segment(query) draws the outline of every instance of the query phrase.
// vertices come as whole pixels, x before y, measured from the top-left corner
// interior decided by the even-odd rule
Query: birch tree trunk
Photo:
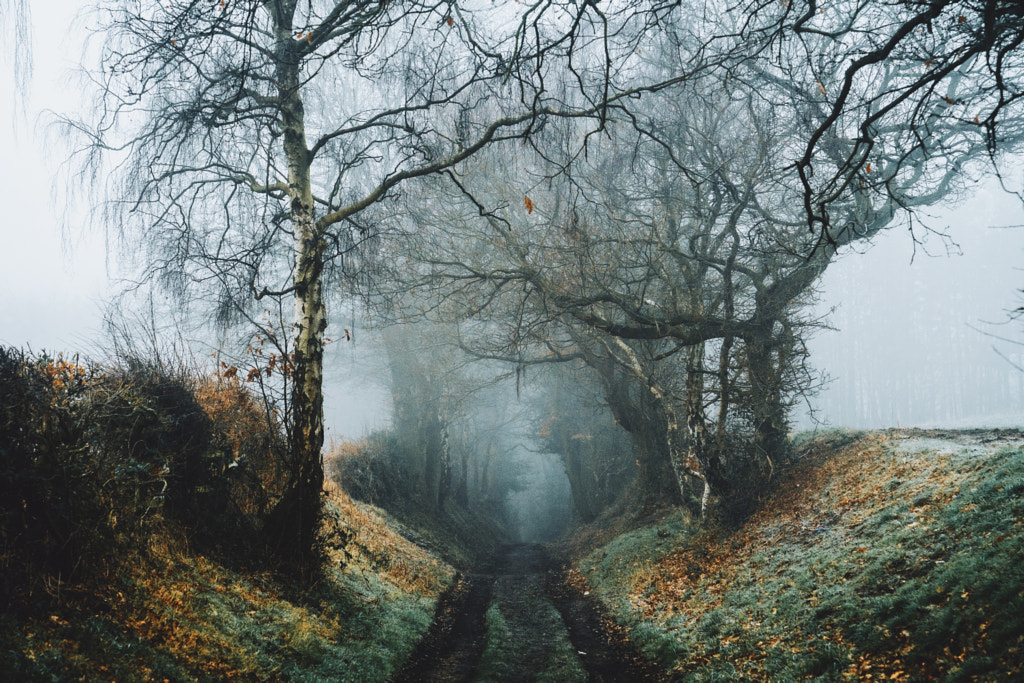
[[[686,348],[686,412],[688,441],[686,469],[703,482],[704,488],[702,493],[700,513],[701,517],[705,516],[710,498],[711,488],[706,474],[707,448],[706,422],[703,403],[704,395],[704,373],[705,343],[699,343]]]
[[[685,475],[690,474],[703,482],[704,490],[702,497],[701,516],[703,517],[710,494],[710,488],[701,461],[690,457],[681,457],[682,441],[679,437],[679,424],[675,409],[661,387],[645,372],[641,363],[635,352],[621,338],[615,337],[614,341],[618,349],[626,358],[630,367],[640,381],[647,386],[657,406],[663,411],[666,421],[666,440],[672,468],[681,498],[686,501],[686,486]],[[702,401],[700,405],[701,421],[703,421]],[[703,357],[703,346],[701,345],[701,360]],[[704,433],[701,425],[700,433]],[[607,347],[611,354],[611,349]]]
[[[321,500],[324,478],[322,455],[324,436],[323,407],[323,349],[327,315],[322,288],[325,242],[317,227],[311,183],[310,153],[307,146],[299,66],[299,56],[292,40],[292,21],[295,5],[294,1],[278,3],[270,10],[275,20],[278,94],[281,120],[283,152],[287,163],[291,221],[295,237],[295,271],[293,283],[295,302],[295,313],[292,370],[291,423],[289,446],[291,467],[290,480],[269,525],[273,539],[282,551],[295,553],[297,559],[307,558],[315,551],[321,518]]]

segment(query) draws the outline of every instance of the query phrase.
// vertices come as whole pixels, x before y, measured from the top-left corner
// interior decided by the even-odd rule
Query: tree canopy
[[[93,119],[67,122],[81,140],[85,165],[105,161],[117,168],[104,195],[108,223],[137,238],[144,274],[182,297],[211,304],[216,321],[260,324],[260,310],[270,300],[295,312],[283,317],[291,339],[279,342],[293,478],[272,524],[282,546],[300,554],[314,545],[323,475],[323,354],[331,298],[357,287],[431,292],[440,298],[427,307],[460,326],[473,353],[521,364],[581,357],[596,368],[612,362],[652,404],[677,480],[693,475],[704,482],[703,498],[736,476],[725,455],[729,405],[750,411],[747,467],[769,472],[786,435],[785,406],[800,385],[800,302],[842,248],[872,236],[918,208],[950,197],[1021,142],[1019,47],[1024,19],[1019,7],[998,2],[853,0],[768,3],[553,2],[491,3],[176,0],[107,3],[98,10],[103,52],[93,75],[100,93]],[[717,452],[703,433],[716,405]]]

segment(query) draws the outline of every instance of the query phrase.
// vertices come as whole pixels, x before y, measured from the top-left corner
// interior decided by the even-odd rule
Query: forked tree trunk
[[[690,453],[682,454],[683,446],[677,416],[674,408],[665,393],[655,380],[647,374],[633,349],[620,338],[615,337],[614,342],[621,353],[625,356],[630,368],[642,384],[646,386],[654,400],[655,405],[663,412],[666,422],[666,443],[676,485],[682,499],[686,501],[686,484],[685,475],[690,474],[703,482],[704,488],[702,496],[701,516],[705,514],[707,502],[710,496],[710,488],[701,460],[689,457]],[[700,402],[701,421],[703,419],[703,406]],[[703,346],[699,352],[703,359]],[[703,434],[703,425],[700,430]]]
[[[677,506],[684,502],[665,434],[664,412],[660,409],[657,400],[631,365],[628,372],[632,381],[628,382],[617,376],[614,368],[623,366],[614,357],[609,345],[601,341],[610,356],[602,360],[594,358],[591,364],[598,372],[604,387],[605,399],[617,423],[630,435],[635,446],[637,471],[636,484],[641,505],[646,508],[655,508],[665,505]],[[641,394],[634,398],[630,389],[634,379],[640,379]],[[659,414],[652,418],[651,412]]]

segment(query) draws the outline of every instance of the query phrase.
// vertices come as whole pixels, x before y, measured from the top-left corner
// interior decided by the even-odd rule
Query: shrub
[[[48,575],[67,579],[149,534],[156,523],[173,522],[198,540],[232,548],[256,540],[263,519],[283,486],[281,429],[237,382],[222,379],[204,380],[151,363],[131,359],[118,367],[102,367],[0,347],[0,599],[6,600]]]
[[[218,496],[226,506],[220,515],[229,517],[239,533],[254,533],[283,491],[287,475],[283,454],[286,448],[280,424],[237,379],[213,377],[199,382],[195,394],[199,404],[211,425],[211,438],[206,459],[205,481],[199,486],[205,486],[208,494]]]
[[[192,391],[188,378],[183,374],[173,374],[158,365],[130,359],[123,367],[106,370],[94,379],[82,408],[83,428],[93,458],[105,475],[104,502],[113,513],[112,524],[120,534],[134,535],[148,519],[164,511],[190,526],[204,513],[196,498],[209,479],[206,458],[211,438],[211,425]]]
[[[103,481],[81,429],[80,408],[91,380],[90,371],[75,362],[41,356],[37,359],[20,350],[0,347],[0,544],[0,592],[4,598],[10,597],[16,587],[43,568],[66,577],[80,567],[93,540],[109,531],[98,491]]]
[[[353,498],[391,511],[402,508],[407,505],[412,495],[412,486],[409,472],[404,459],[399,457],[396,439],[390,432],[375,432],[358,443],[346,442],[333,449],[328,459],[329,469],[328,476],[342,487]]]

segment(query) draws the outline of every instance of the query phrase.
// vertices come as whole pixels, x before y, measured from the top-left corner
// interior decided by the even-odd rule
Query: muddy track
[[[624,629],[616,624],[604,611],[599,601],[568,578],[567,567],[560,567],[558,571],[549,574],[548,595],[559,612],[569,632],[570,639],[580,656],[580,660],[588,674],[588,681],[606,683],[623,681],[650,682],[667,680],[656,672],[655,667],[641,656],[630,641]]]
[[[650,665],[639,656],[624,634],[602,611],[598,601],[568,580],[566,569],[553,561],[543,546],[523,544],[504,547],[475,571],[460,577],[438,602],[433,623],[407,663],[392,680],[398,683],[435,681],[458,682],[482,679],[502,681],[532,681],[542,674],[551,663],[553,642],[571,643],[571,654],[579,664],[574,670],[585,672],[586,680],[597,682],[640,682],[661,680]],[[503,639],[513,641],[507,649],[498,648],[498,662],[493,652],[484,672],[481,666],[481,658],[487,645],[488,628],[486,612],[495,606],[504,622]]]
[[[471,681],[484,644],[485,628],[485,613],[488,607],[493,587],[493,578],[486,575],[470,574],[458,576],[452,587],[442,595],[437,604],[432,624],[404,667],[391,679],[397,683],[432,681]]]

